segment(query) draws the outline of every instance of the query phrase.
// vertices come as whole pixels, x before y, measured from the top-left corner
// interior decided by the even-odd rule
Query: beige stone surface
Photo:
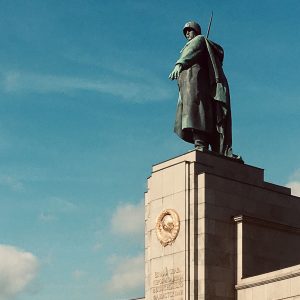
[[[270,282],[264,282],[264,273],[258,276],[251,276],[296,264],[300,251],[290,251],[299,247],[298,234],[283,230],[266,228],[269,226],[237,224],[233,222],[233,216],[246,215],[300,229],[300,199],[290,195],[290,189],[269,183],[264,182],[264,173],[262,169],[238,163],[233,160],[197,151],[192,151],[182,155],[153,166],[152,173],[148,180],[148,190],[145,194],[145,227],[146,300],[166,299],[179,300],[195,299],[212,300],[235,300],[254,299],[258,300],[283,299],[296,299],[300,293],[300,283],[298,277],[284,278]],[[156,235],[156,217],[165,209],[175,209],[180,219],[180,232],[172,245],[162,246]],[[170,272],[178,271],[182,277],[183,285],[179,288],[174,285],[159,287],[158,281],[160,274],[163,270]],[[237,288],[251,278],[262,282],[249,287]],[[180,295],[181,288],[185,294]],[[291,245],[289,250],[285,245]],[[246,275],[251,277],[242,278]]]
[[[284,279],[286,280],[282,280],[275,282],[274,282],[267,284],[266,288],[267,298],[272,299],[281,299],[292,296],[291,293],[290,280],[288,279]]]
[[[291,281],[291,294],[294,295],[300,295],[300,276],[296,276],[298,277],[291,278],[290,283]]]
[[[176,210],[179,215],[181,220],[186,220],[187,216],[186,215],[186,209],[185,192],[183,191],[167,196],[169,197],[164,197],[162,200],[162,208],[165,209],[172,208],[176,208]]]
[[[256,276],[250,277],[240,280],[240,283],[236,286],[238,293],[238,300],[244,300],[252,294],[252,298],[249,299],[257,300],[255,299],[264,300],[274,300],[293,299],[297,299],[300,295],[300,265],[295,266],[263,274]]]
[[[259,285],[261,286],[257,286],[251,289],[252,291],[252,295],[253,299],[258,299],[256,300],[261,299],[259,300],[267,299],[267,295],[266,286],[264,285]]]
[[[197,151],[192,151],[182,155],[153,166],[153,172],[159,171],[170,167],[180,163],[184,161],[188,162],[192,164],[193,172],[198,174],[203,173],[211,173],[216,174],[220,176],[224,176],[231,179],[238,179],[238,180],[263,185],[263,170],[259,168],[254,167],[239,163],[231,159],[230,159],[209,153],[204,153]]]

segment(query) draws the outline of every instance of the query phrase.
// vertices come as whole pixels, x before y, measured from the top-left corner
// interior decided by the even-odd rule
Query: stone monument
[[[291,195],[290,189],[269,183],[264,181],[264,173],[262,169],[247,165],[225,157],[195,150],[153,166],[152,173],[148,180],[148,190],[145,195],[145,300],[173,299],[178,300],[201,299],[206,300],[241,300],[300,299],[300,198]]]
[[[231,117],[228,85],[222,69],[223,49],[203,36],[199,24],[188,21],[183,30],[188,41],[169,78],[179,80],[179,97],[175,127],[175,132],[184,140],[195,144],[196,149],[153,166],[151,175],[148,179],[148,186],[145,196],[145,296],[145,300],[284,300],[300,300],[300,198],[292,195],[289,188],[269,183],[264,180],[264,170],[246,164],[231,153]]]

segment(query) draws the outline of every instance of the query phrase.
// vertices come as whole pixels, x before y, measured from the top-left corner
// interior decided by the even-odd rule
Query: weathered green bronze
[[[181,138],[186,141],[194,144],[197,150],[204,151],[208,151],[210,146],[211,151],[229,157],[233,157],[232,150],[232,141],[231,118],[230,98],[228,82],[223,71],[222,65],[224,57],[224,52],[222,47],[204,37],[201,33],[201,26],[197,23],[192,21],[185,24],[183,32],[188,41],[182,50],[173,70],[169,76],[171,80],[178,79],[179,93],[174,131]]]

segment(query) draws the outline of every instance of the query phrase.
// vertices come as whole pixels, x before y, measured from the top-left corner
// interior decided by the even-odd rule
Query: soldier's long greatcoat
[[[232,156],[231,146],[232,142],[231,123],[230,97],[228,84],[222,68],[222,64],[224,56],[223,49],[218,45],[212,42],[200,34],[187,43],[181,51],[181,55],[176,64],[181,64],[183,68],[178,79],[179,93],[174,131],[184,140],[194,144],[193,135],[193,129],[206,133],[213,151],[228,156]]]

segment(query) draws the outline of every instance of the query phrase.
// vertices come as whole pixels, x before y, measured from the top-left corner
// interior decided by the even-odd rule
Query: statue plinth
[[[300,202],[298,197],[291,196],[290,188],[278,186],[264,181],[264,170],[240,163],[236,160],[197,151],[193,151],[153,166],[152,173],[148,180],[148,190],[145,194],[145,218],[146,222],[145,239],[145,300],[160,300],[166,299],[181,300],[200,299],[219,300],[235,300],[237,293],[235,287],[244,277],[260,275],[300,263],[300,244],[297,230],[300,226]],[[287,243],[293,247],[286,247]],[[276,237],[280,236],[280,241]]]

